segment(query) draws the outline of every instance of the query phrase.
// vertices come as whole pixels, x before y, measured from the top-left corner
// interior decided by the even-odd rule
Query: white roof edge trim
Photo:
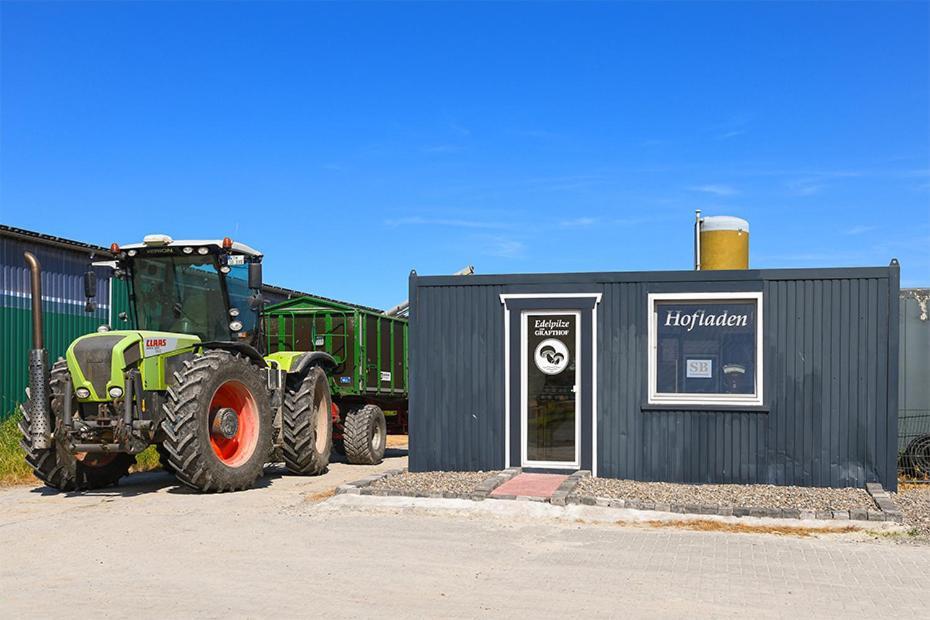
[[[163,247],[176,247],[191,246],[195,247],[204,246],[211,246],[222,247],[222,239],[218,240],[175,240],[168,244],[156,245],[147,245],[143,243],[136,243],[119,246],[122,249],[143,249]],[[239,242],[233,242],[232,250],[237,252],[254,256],[263,256],[262,253],[247,245]]]

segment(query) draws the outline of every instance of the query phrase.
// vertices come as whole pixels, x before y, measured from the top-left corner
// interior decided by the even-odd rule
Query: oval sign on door
[[[568,349],[562,341],[551,338],[540,342],[536,348],[534,356],[536,366],[543,373],[549,375],[555,375],[560,373],[568,366],[569,360],[569,354]]]

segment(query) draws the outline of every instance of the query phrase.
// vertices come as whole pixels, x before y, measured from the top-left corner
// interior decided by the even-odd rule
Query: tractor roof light
[[[115,242],[111,244],[110,249],[111,253],[115,254],[119,254],[120,252],[120,246]]]
[[[233,241],[228,237],[224,237],[223,242],[222,240],[222,245],[224,249],[228,250],[232,249],[233,245]]]
[[[146,235],[143,240],[144,245],[151,246],[162,246],[171,244],[173,240],[170,236],[163,234],[153,234],[149,235]]]

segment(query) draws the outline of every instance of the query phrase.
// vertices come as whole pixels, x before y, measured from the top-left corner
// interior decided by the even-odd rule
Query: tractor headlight
[[[209,250],[207,247],[199,247],[197,251],[199,255],[204,255],[208,254]]]
[[[220,267],[220,271],[224,274],[226,274],[230,273],[231,269],[228,265],[224,265]]]
[[[188,246],[189,247],[184,247],[182,251],[183,251],[184,254],[192,254],[193,252],[193,248]]]
[[[90,390],[86,388],[79,388],[77,389],[76,389],[75,393],[77,397],[82,399],[89,398],[90,394]]]
[[[239,309],[237,308],[233,307],[229,309],[229,315],[232,317],[238,317],[240,313]]]
[[[137,255],[137,250],[133,249],[132,249],[128,251],[128,256],[133,257]]]
[[[123,394],[123,389],[118,386],[113,386],[107,391],[110,397],[115,399],[120,398]]]
[[[241,330],[243,326],[243,325],[240,321],[236,320],[230,322],[229,326],[232,331],[237,332]]]

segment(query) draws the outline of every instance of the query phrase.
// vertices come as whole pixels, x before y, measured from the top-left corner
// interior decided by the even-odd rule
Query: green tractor
[[[186,485],[202,492],[236,491],[253,487],[269,461],[283,461],[292,474],[315,475],[326,471],[331,453],[333,405],[327,375],[337,364],[326,351],[279,351],[266,356],[262,334],[261,253],[227,238],[215,241],[175,241],[165,235],[148,235],[141,244],[110,247],[116,259],[106,264],[129,283],[130,309],[137,329],[115,330],[105,326],[72,342],[63,358],[50,367],[43,344],[41,301],[41,267],[33,254],[24,254],[31,269],[33,340],[29,361],[30,388],[21,426],[26,456],[36,475],[49,486],[66,491],[112,486],[127,473],[135,455],[154,444],[164,467]],[[93,309],[97,277],[89,270],[84,279],[88,308]]]

